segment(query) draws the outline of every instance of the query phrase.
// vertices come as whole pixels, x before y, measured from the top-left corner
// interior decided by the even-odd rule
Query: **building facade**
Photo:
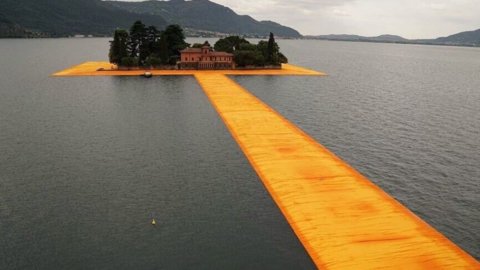
[[[235,64],[233,60],[233,54],[224,52],[215,52],[208,42],[207,40],[201,48],[187,48],[181,51],[181,56],[179,64],[179,69],[197,69],[204,70],[209,69],[213,70],[224,69],[235,69]]]

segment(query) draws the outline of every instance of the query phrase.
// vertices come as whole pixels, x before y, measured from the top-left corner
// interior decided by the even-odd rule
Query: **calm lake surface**
[[[106,60],[109,39],[45,39],[41,40],[0,40],[0,269],[314,269],[313,263],[194,79],[190,77],[156,77],[152,79],[116,77],[49,78],[49,74],[88,60]],[[291,62],[328,73],[329,77],[234,77],[235,80],[311,135],[476,258],[480,258],[480,48],[470,48],[294,40],[278,42]],[[149,225],[152,218],[157,219],[157,227]]]

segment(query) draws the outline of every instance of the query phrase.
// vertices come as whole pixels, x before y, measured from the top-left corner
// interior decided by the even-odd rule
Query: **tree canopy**
[[[238,67],[255,66],[278,66],[282,63],[287,63],[288,59],[281,53],[278,45],[275,40],[273,33],[270,33],[269,41],[259,41],[258,44],[252,44],[245,39],[238,36],[230,36],[219,40],[215,43],[214,47],[216,51],[225,51],[234,54],[234,60]]]
[[[147,26],[140,21],[137,21],[131,26],[129,31],[118,29],[114,32],[113,40],[111,42],[109,56],[110,62],[122,67],[147,66],[175,65],[180,57],[181,51],[190,46],[185,41],[185,36],[182,28],[178,25],[168,25],[164,31],[160,31],[154,26]],[[283,63],[287,63],[288,59],[281,53],[278,45],[275,40],[273,33],[270,33],[269,41],[260,41],[254,45],[244,38],[237,36],[231,36],[218,40],[213,47],[217,51],[233,53],[235,62],[238,67],[258,66],[256,67],[269,66],[279,66]],[[203,44],[194,44],[193,48],[201,48]]]
[[[111,43],[109,55],[110,62],[115,64],[119,64],[121,63],[121,59],[128,56],[128,51],[127,46],[129,37],[129,33],[127,31],[119,29],[114,32],[114,37],[113,41],[109,42]]]
[[[185,42],[185,36],[182,28],[178,25],[169,25],[163,33],[162,38],[166,38],[165,39],[167,46],[171,64],[175,64],[180,55],[180,51],[188,47],[190,45],[189,44]]]
[[[109,56],[110,62],[122,66],[130,67],[135,66],[148,66],[171,65],[175,64],[180,55],[180,51],[189,46],[185,41],[185,36],[181,27],[177,25],[169,25],[164,31],[160,31],[154,26],[146,26],[140,21],[136,21],[131,27],[129,31],[118,29],[114,32],[114,38],[111,42]]]
[[[247,40],[238,36],[230,36],[219,40],[215,43],[214,48],[217,51],[222,51],[230,53],[233,53],[234,51],[239,49],[242,44],[250,44]]]

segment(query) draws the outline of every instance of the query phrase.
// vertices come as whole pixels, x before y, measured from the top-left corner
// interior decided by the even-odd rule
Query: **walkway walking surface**
[[[152,71],[156,75],[194,75],[229,130],[317,266],[322,269],[480,269],[480,264],[473,258],[454,244],[332,153],[278,113],[225,75],[235,74],[250,75],[324,75],[313,71],[290,65],[281,70],[257,71],[250,74],[244,71]],[[79,76],[99,75],[97,71],[91,69]],[[78,75],[68,71],[55,74],[59,76],[73,76]],[[145,71],[136,71],[137,76]],[[102,75],[119,75],[107,73]]]
[[[193,75],[201,73],[210,74],[243,75],[293,75],[314,76],[325,75],[325,74],[301,67],[288,64],[283,64],[282,69],[260,70],[142,70],[116,70],[114,66],[107,62],[86,62],[79,65],[74,66],[59,72],[53,74],[52,76],[62,77],[77,76],[137,76],[142,75],[147,71],[151,73],[155,76],[178,76]]]

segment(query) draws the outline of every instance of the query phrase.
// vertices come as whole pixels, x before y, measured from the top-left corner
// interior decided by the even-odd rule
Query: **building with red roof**
[[[201,48],[187,48],[181,51],[180,50],[181,55],[179,65],[179,69],[209,69],[213,70],[224,69],[235,69],[235,64],[233,59],[234,55],[230,53],[224,52],[218,52],[214,51],[210,45],[207,40]]]

